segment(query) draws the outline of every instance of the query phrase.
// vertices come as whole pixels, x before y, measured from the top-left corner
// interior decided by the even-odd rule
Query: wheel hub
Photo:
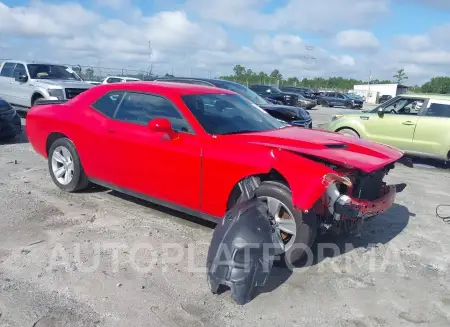
[[[73,180],[74,168],[73,160],[72,156],[70,152],[65,146],[59,146],[53,151],[51,159],[51,164],[52,172],[55,178],[60,184],[65,185],[69,184]]]
[[[283,244],[280,244],[286,253],[291,247],[294,243],[297,230],[296,222],[292,213],[286,205],[279,200],[272,197],[260,196],[262,197],[257,197],[266,203],[267,203],[269,211],[270,216],[275,222],[275,226],[276,230],[279,234]]]

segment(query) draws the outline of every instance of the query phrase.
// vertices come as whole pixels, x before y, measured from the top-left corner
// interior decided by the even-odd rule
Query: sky
[[[172,73],[178,76],[214,77],[231,74],[234,65],[240,64],[257,72],[278,69],[284,77],[321,77],[338,76],[366,80],[371,73],[372,79],[391,79],[398,69],[404,69],[409,78],[407,84],[422,84],[432,77],[450,75],[450,0],[200,0],[58,0],[0,1],[0,59],[10,58],[51,62],[94,67],[104,67],[102,73],[118,73],[117,68],[125,69],[125,73],[151,69],[156,74]]]

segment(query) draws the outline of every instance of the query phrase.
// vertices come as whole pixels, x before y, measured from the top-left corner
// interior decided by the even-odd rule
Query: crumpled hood
[[[54,79],[38,79],[34,80],[35,85],[39,86],[40,85],[45,87],[48,86],[59,86],[65,88],[74,88],[87,89],[93,87],[93,85],[83,81],[70,80]]]
[[[243,142],[275,148],[312,156],[343,166],[356,168],[366,172],[370,172],[381,168],[388,164],[395,162],[403,156],[403,152],[395,148],[374,142],[359,139],[355,137],[343,135],[338,133],[292,127],[286,127],[276,130],[262,132],[230,135],[229,137],[235,139],[239,142]]]
[[[305,119],[309,119],[311,118],[309,114],[304,108],[291,106],[281,105],[272,104],[269,104],[265,105],[259,105],[262,109],[275,110],[289,110],[299,117]]]

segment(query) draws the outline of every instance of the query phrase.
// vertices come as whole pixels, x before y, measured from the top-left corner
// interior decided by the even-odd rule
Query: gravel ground
[[[313,250],[312,261],[294,269],[274,268],[267,288],[246,306],[237,306],[232,302],[229,292],[213,296],[207,287],[203,270],[208,244],[212,235],[212,227],[193,218],[100,188],[93,188],[80,194],[69,194],[59,191],[50,179],[45,161],[37,155],[24,138],[18,144],[0,145],[0,327],[119,326],[332,326],[450,326],[450,248],[450,225],[435,217],[435,207],[441,203],[450,203],[450,174],[444,169],[405,168],[399,164],[388,177],[391,182],[408,182],[408,188],[399,195],[392,209],[365,224],[361,238],[321,238]],[[313,116],[326,118],[340,109],[321,108],[311,111]]]

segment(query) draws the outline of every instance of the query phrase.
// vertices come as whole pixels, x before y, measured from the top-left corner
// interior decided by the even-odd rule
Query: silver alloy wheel
[[[58,182],[63,185],[68,185],[72,181],[74,172],[74,167],[73,160],[72,156],[70,152],[66,147],[62,146],[58,146],[52,153],[51,162],[52,170],[53,174]]]
[[[295,218],[289,208],[279,200],[272,197],[262,196],[258,198],[267,203],[269,212],[271,216],[277,224],[277,230],[280,235],[282,242],[282,246],[285,252],[289,250],[295,242],[297,229]]]

